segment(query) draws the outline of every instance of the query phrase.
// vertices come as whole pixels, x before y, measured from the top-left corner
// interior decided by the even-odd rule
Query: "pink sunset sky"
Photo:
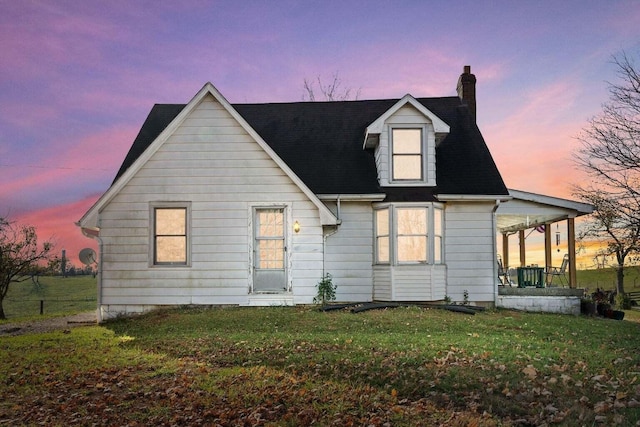
[[[408,93],[416,97],[455,95],[456,80],[466,64],[477,77],[478,124],[508,187],[548,195],[571,198],[571,185],[585,179],[574,167],[570,155],[579,146],[575,138],[607,99],[607,83],[616,80],[611,58],[622,51],[640,57],[640,1],[232,1],[0,1],[0,217],[36,226],[40,239],[52,239],[78,267],[77,253],[84,247],[97,248],[96,242],[83,236],[74,224],[109,186],[153,103],[186,103],[209,80],[231,103],[301,101],[305,92],[302,82],[319,77],[329,82],[337,72],[344,86],[360,90],[360,99],[399,98]]]

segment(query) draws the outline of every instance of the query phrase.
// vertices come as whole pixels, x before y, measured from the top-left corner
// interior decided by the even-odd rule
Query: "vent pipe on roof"
[[[468,65],[464,65],[463,72],[458,79],[457,88],[458,96],[467,104],[474,122],[476,121],[476,76],[471,73],[471,67]]]

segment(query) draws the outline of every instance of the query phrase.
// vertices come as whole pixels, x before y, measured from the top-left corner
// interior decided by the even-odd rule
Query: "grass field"
[[[322,313],[311,307],[274,308],[176,309],[69,331],[0,338],[0,420],[0,424],[223,425],[411,425],[484,426],[539,425],[635,425],[640,419],[640,310],[628,310],[624,322],[607,319],[491,310],[473,316],[433,309],[403,308],[354,314],[345,311]],[[29,281],[12,286],[4,308],[11,322],[95,310],[96,280],[90,276],[41,278],[39,287]],[[616,280],[613,269],[578,272],[582,287],[611,289]],[[636,270],[627,271],[627,289],[632,291]],[[39,316],[39,299],[45,300],[45,316]]]
[[[609,319],[502,311],[483,312],[474,316],[434,309],[400,308],[355,314],[345,311],[323,313],[309,307],[259,308],[181,309],[156,312],[134,319],[123,319],[98,326],[77,328],[67,332],[1,338],[0,348],[0,424],[162,425],[289,426],[307,425],[482,426],[560,425],[564,426],[607,425],[634,426],[640,417],[640,324]]]
[[[43,313],[45,317],[66,315],[95,310],[97,302],[97,287],[96,278],[89,276],[74,276],[65,278],[61,276],[44,276],[39,278],[39,284],[35,284],[29,278],[25,281],[11,284],[7,296],[3,302],[5,314],[9,320],[14,321],[40,317],[40,305],[43,300]]]
[[[12,321],[29,319],[40,316],[40,301],[44,301],[44,317],[65,315],[94,310],[96,306],[96,279],[91,276],[77,276],[64,278],[60,276],[44,276],[39,279],[40,285],[36,286],[31,280],[12,284],[3,305],[8,319]],[[605,289],[615,289],[615,271],[611,268],[596,270],[577,271],[579,287],[586,288],[592,293],[598,287]],[[625,287],[627,291],[640,290],[640,267],[630,267],[625,270]]]
[[[616,273],[614,269],[610,267],[609,268],[589,270],[581,270],[577,271],[577,278],[579,287],[586,288],[593,292],[597,287],[607,290],[612,290],[616,288]],[[624,281],[625,291],[640,291],[640,266],[626,267]]]

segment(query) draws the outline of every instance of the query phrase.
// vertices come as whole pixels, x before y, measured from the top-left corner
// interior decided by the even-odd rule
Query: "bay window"
[[[439,264],[443,262],[443,212],[441,207],[436,204],[418,205],[392,204],[375,210],[375,239],[376,263],[381,264],[389,263],[394,264],[428,263]]]

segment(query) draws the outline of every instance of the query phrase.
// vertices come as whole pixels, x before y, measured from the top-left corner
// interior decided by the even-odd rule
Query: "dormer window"
[[[391,186],[400,187],[433,187],[437,186],[436,177],[436,146],[449,134],[450,126],[410,95],[406,95],[366,128],[363,149],[373,149],[378,175],[378,180],[381,187]]]
[[[424,174],[423,167],[424,163],[423,159],[424,155],[423,132],[423,128],[392,128],[391,144],[392,166],[392,181],[422,181]]]

